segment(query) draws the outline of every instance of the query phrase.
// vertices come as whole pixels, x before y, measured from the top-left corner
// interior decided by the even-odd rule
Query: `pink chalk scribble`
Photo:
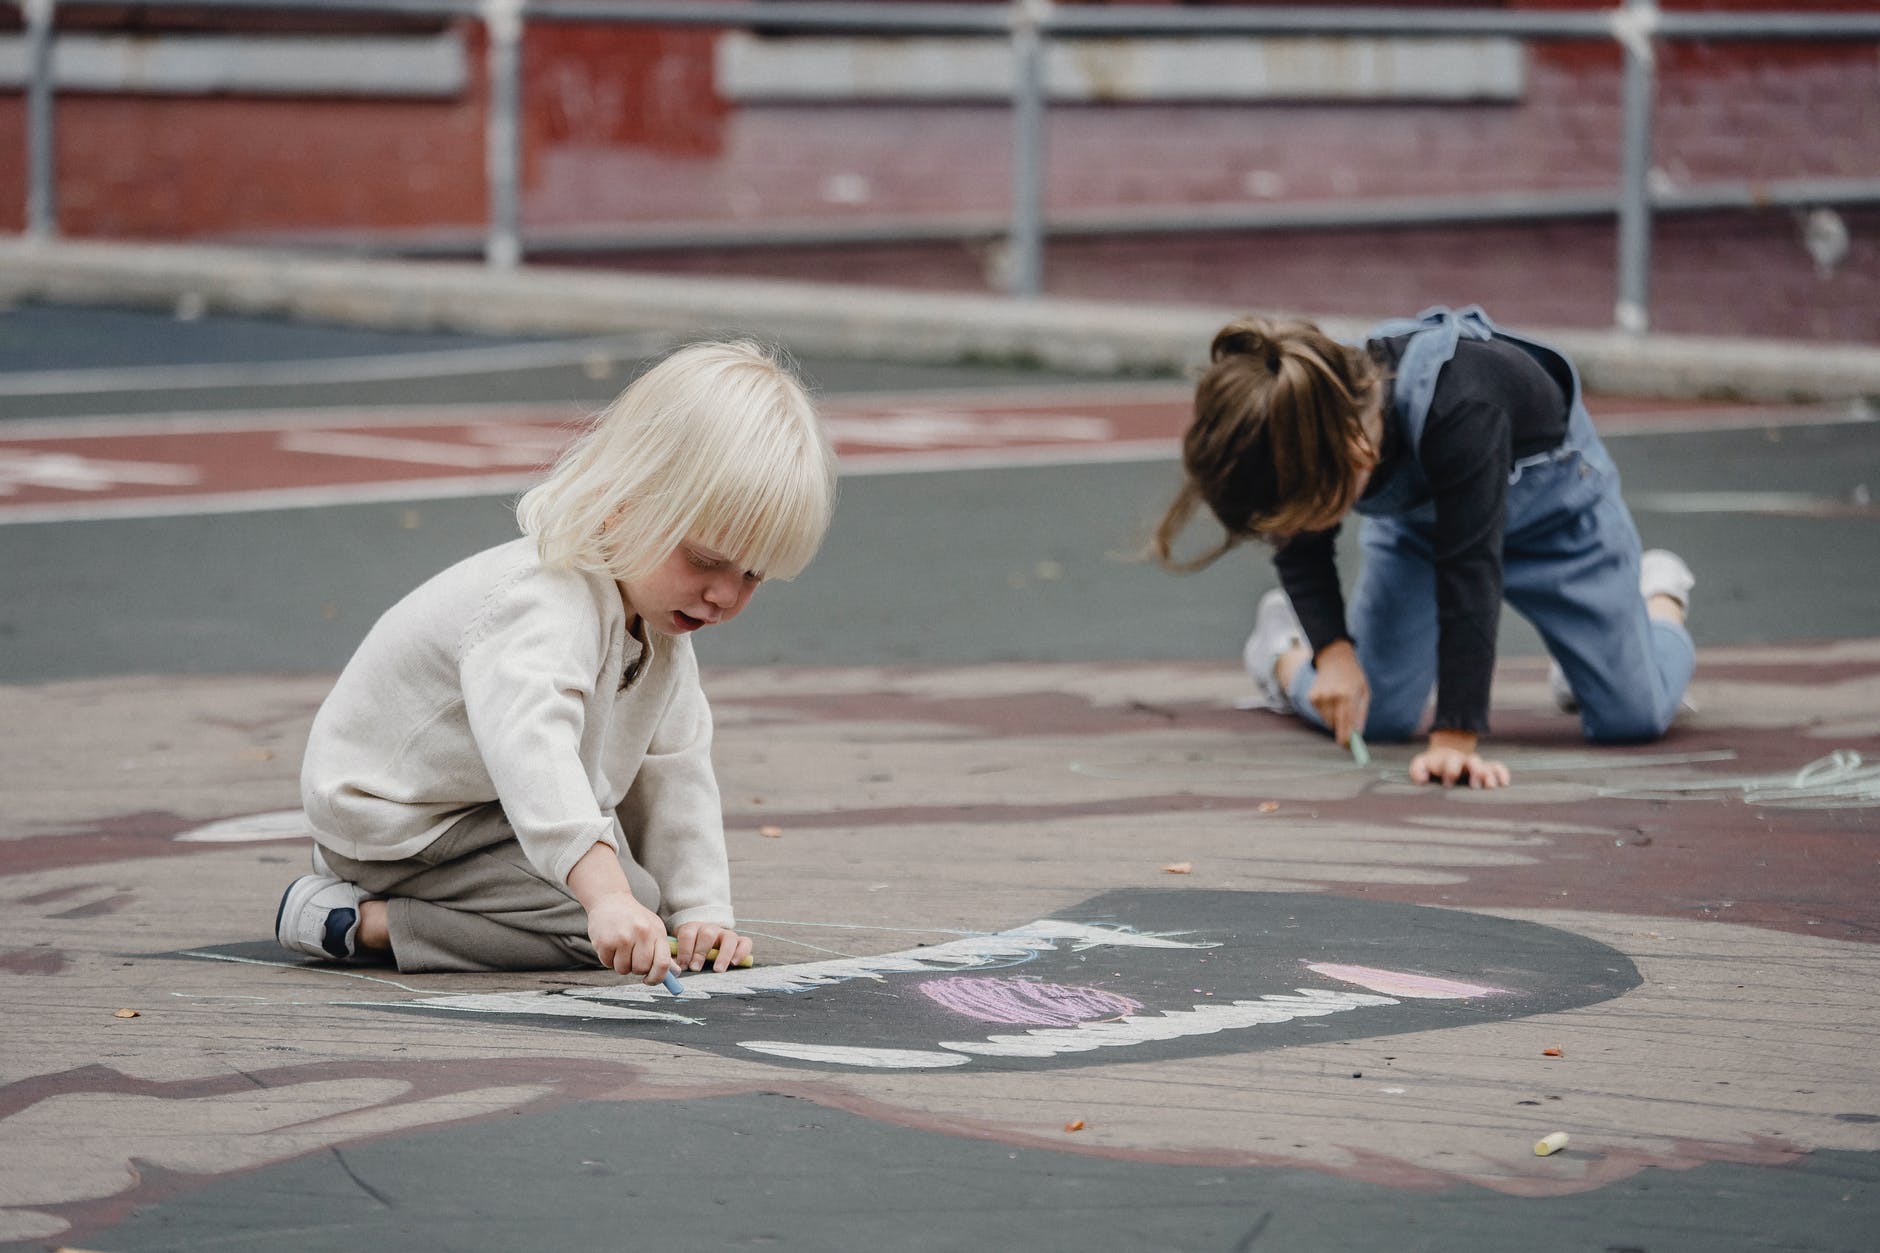
[[[1332,963],[1306,963],[1306,969],[1333,979],[1358,985],[1381,994],[1411,999],[1463,999],[1510,994],[1508,989],[1404,972]]]
[[[989,1023],[1038,1026],[1066,1027],[1096,1019],[1119,1017],[1141,1009],[1143,1004],[1128,997],[1094,988],[1068,986],[1009,978],[959,976],[924,981],[917,986],[921,993],[944,1008]]]

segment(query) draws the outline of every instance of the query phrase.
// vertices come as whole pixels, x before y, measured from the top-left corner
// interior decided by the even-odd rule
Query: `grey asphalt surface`
[[[701,655],[718,664],[834,664],[1227,657],[1236,654],[1256,597],[1274,582],[1269,562],[1252,546],[1195,575],[1173,577],[1138,555],[1178,478],[1173,463],[1155,462],[847,478],[825,553],[800,580],[766,587],[742,619],[700,640]],[[0,565],[17,591],[0,609],[0,681],[16,682],[126,673],[326,672],[338,669],[375,616],[432,571],[514,534],[509,500],[496,497],[191,517],[0,526]],[[1652,499],[1694,493],[1786,493],[1848,505],[1880,487],[1880,422],[1614,436],[1610,441],[1646,543],[1681,552],[1699,575],[1692,628],[1705,645],[1869,636],[1880,601],[1871,582],[1877,553],[1871,508],[1796,514],[1735,507],[1701,513],[1652,509]],[[184,321],[156,313],[26,306],[0,314],[0,391],[8,372],[84,369],[121,350],[130,362],[252,363],[304,348],[311,359],[486,350],[524,341],[285,324],[220,316]],[[576,364],[469,377],[0,396],[0,418],[185,411],[238,415],[266,408],[504,400],[568,404],[571,414],[606,402],[619,383],[594,381]],[[1039,372],[809,359],[799,365],[825,394],[991,387],[1044,389],[1085,380]],[[1512,613],[1504,615],[1504,654],[1534,653],[1538,638]],[[1048,562],[1055,578],[1033,577]]]
[[[1413,1250],[1543,1247],[1652,1253],[1760,1247],[1850,1253],[1867,1246],[1880,1174],[1872,1153],[1818,1152],[1782,1168],[1726,1162],[1640,1173],[1581,1195],[1525,1198],[1473,1187],[1409,1190],[1297,1169],[1116,1160],[884,1122],[773,1092],[684,1099],[571,1104],[493,1121],[358,1143],[207,1182],[151,1171],[146,1202],[97,1239],[97,1248],[150,1250],[219,1247],[494,1249],[656,1242],[696,1247]],[[1271,569],[1256,549],[1181,579],[1131,557],[1176,481],[1172,463],[1124,464],[850,477],[825,554],[799,581],[765,588],[744,618],[698,641],[707,666],[1233,658]],[[478,498],[173,518],[0,526],[0,684],[141,675],[332,673],[379,611],[437,568],[514,533],[506,499]],[[1692,627],[1703,646],[1872,638],[1879,601],[1873,510],[1855,507],[1784,513],[1739,507],[1709,513],[1637,507],[1646,542],[1680,550],[1700,576]],[[19,372],[430,353],[530,342],[319,327],[216,316],[184,321],[152,313],[22,306],[0,314],[0,381]],[[1633,498],[1782,491],[1852,506],[1880,482],[1880,422],[1624,435],[1611,441]],[[592,406],[612,393],[573,364],[474,377],[0,397],[0,419],[175,411],[243,412],[278,406],[507,399]],[[806,359],[804,370],[826,392],[1058,386],[1068,374]],[[503,1199],[515,1193],[568,1201],[548,1231]],[[1503,648],[1531,654],[1534,637],[1510,615]],[[702,1184],[702,1163],[742,1187]]]

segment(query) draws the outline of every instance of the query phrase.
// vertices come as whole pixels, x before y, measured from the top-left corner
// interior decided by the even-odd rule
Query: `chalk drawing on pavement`
[[[1859,752],[1840,749],[1793,770],[1760,774],[1651,781],[1601,789],[1602,796],[1632,799],[1741,799],[1749,804],[1777,808],[1804,809],[1842,809],[1880,806],[1880,763],[1868,763]]]
[[[312,832],[302,811],[296,809],[269,812],[220,820],[180,832],[171,838],[177,843],[239,843],[288,840],[292,839],[311,840]]]
[[[1073,1026],[1091,1020],[1124,1016],[1142,1008],[1140,1001],[1098,988],[1072,986],[1010,978],[959,976],[925,981],[916,986],[920,994],[958,1014],[984,1022],[1010,1025]]]
[[[1524,920],[1314,893],[1122,890],[1017,927],[879,954],[686,975],[680,997],[633,980],[415,996],[369,1002],[386,1011],[500,1020],[531,1019],[545,1026],[609,1034],[642,1034],[731,1056],[760,1056],[805,1067],[885,1069],[1035,1068],[1216,1054],[1426,1030],[1570,1009],[1609,999],[1637,985],[1637,970],[1621,953],[1585,937]]]
[[[1477,997],[1510,995],[1510,989],[1405,972],[1334,963],[1306,963],[1306,969],[1333,979],[1356,984],[1390,996],[1411,999],[1472,999]]]

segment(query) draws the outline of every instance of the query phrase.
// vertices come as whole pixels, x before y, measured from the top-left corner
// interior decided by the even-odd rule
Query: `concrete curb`
[[[184,246],[16,240],[0,242],[0,300],[190,308],[389,328],[548,334],[656,333],[676,341],[704,335],[747,334],[780,343],[793,352],[932,363],[1005,362],[1096,374],[1174,374],[1197,366],[1215,329],[1245,310],[1173,305],[1152,306],[1049,298],[1021,301],[996,296],[716,277],[687,277],[535,267],[501,273],[473,263],[411,262]],[[1533,333],[1573,355],[1593,391],[1676,398],[1733,397],[1763,401],[1808,401],[1880,397],[1880,346],[1646,335],[1534,328]],[[1369,320],[1322,318],[1328,332],[1358,335]]]

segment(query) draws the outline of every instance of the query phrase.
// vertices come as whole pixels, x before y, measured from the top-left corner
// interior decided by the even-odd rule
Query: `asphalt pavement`
[[[739,907],[761,961],[747,976],[696,976],[682,1001],[593,974],[403,975],[296,962],[270,943],[272,902],[306,857],[294,814],[299,746],[327,683],[376,614],[430,571],[514,532],[506,487],[238,507],[81,510],[113,492],[77,469],[156,464],[84,456],[82,439],[155,421],[215,436],[266,422],[401,431],[467,406],[517,424],[578,417],[681,330],[621,327],[492,336],[296,322],[209,310],[22,304],[0,314],[0,637],[0,980],[9,1009],[0,1074],[0,1248],[562,1248],[630,1238],[715,1248],[892,1249],[1866,1249],[1880,1214],[1880,1094],[1866,1046],[1879,1022],[1875,832],[1880,806],[1880,595],[1874,591],[1880,426],[1857,398],[1595,397],[1644,534],[1696,568],[1697,705],[1659,745],[1591,750],[1549,701],[1532,633],[1508,622],[1494,716],[1517,786],[1492,796],[1411,787],[1400,745],[1361,768],[1287,719],[1240,709],[1239,642],[1271,569],[1253,549],[1183,578],[1136,559],[1175,475],[1166,439],[1055,447],[993,437],[1144,407],[1180,429],[1181,380],[803,351],[801,364],[835,410],[946,444],[856,455],[825,554],[795,583],[764,588],[740,621],[701,638]],[[61,492],[78,503],[55,521],[9,521],[6,509]]]

